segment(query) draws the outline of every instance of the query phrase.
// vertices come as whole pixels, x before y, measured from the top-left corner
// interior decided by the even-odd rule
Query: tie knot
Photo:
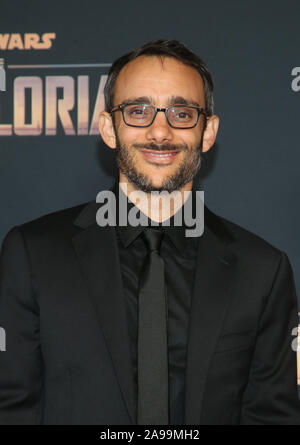
[[[164,233],[162,230],[156,229],[146,229],[143,233],[143,237],[150,252],[156,251],[159,252],[160,250],[161,243]]]

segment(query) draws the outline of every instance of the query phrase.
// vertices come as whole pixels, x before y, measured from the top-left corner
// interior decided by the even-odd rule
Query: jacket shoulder
[[[84,203],[59,210],[46,214],[27,222],[14,227],[11,231],[17,228],[25,238],[32,239],[44,237],[48,238],[54,235],[56,236],[60,234],[65,237],[67,233],[71,236],[75,233],[76,227],[72,225],[74,221],[88,203]]]
[[[248,257],[260,257],[271,258],[277,260],[282,257],[283,252],[278,248],[259,235],[224,217],[209,210],[210,217],[216,221],[216,225],[222,228],[223,232],[226,232],[227,236],[231,241],[232,248],[235,249],[242,254],[244,254]]]

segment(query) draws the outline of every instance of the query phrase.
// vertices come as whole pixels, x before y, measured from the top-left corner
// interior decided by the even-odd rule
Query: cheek
[[[201,137],[201,133],[198,129],[198,131],[194,130],[196,131],[190,132],[185,131],[184,134],[178,134],[178,143],[184,144],[188,146],[190,148],[194,147],[200,143]]]
[[[133,127],[126,126],[126,125],[121,123],[118,129],[118,135],[120,140],[125,143],[125,144],[130,146],[131,144],[145,141],[145,135],[144,137],[143,132],[141,129],[137,129]]]
[[[123,121],[123,119],[121,113],[115,113],[115,125],[114,123],[115,130],[118,134],[118,137],[121,138],[123,137],[124,130],[125,132],[127,128],[128,128]]]
[[[197,127],[197,129],[195,129],[195,131],[192,136],[191,139],[192,146],[194,147],[200,144],[202,136],[203,128]]]

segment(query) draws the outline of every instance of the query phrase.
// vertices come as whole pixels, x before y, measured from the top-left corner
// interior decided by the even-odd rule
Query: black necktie
[[[164,232],[156,229],[147,229],[143,232],[143,236],[148,248],[148,253],[140,279],[138,309],[138,416],[137,423],[141,425],[169,425],[168,394],[168,357],[167,334],[167,306],[165,289],[164,268],[164,262],[159,253],[161,243]]]

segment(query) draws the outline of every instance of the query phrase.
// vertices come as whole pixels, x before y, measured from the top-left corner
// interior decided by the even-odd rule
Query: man
[[[201,164],[201,152],[207,152],[215,142],[220,119],[213,113],[212,79],[204,63],[186,47],[177,41],[154,41],[118,59],[111,68],[105,90],[106,107],[99,120],[100,133],[107,146],[116,150],[119,174],[112,189],[118,203],[106,209],[117,209],[116,225],[102,223],[105,215],[98,201],[56,212],[12,229],[4,240],[0,266],[0,325],[6,330],[7,348],[0,355],[0,424],[7,424],[291,424],[300,424],[300,405],[297,397],[296,376],[296,355],[292,348],[292,330],[297,324],[297,302],[292,270],[287,255],[255,235],[205,209],[203,234],[186,237],[186,224],[175,225],[175,217],[191,203],[199,206],[193,180]],[[126,207],[127,217],[133,211],[146,218],[152,227],[119,223],[119,202],[129,197]],[[161,200],[151,192],[176,192],[168,219],[162,216],[167,204],[167,193]]]

